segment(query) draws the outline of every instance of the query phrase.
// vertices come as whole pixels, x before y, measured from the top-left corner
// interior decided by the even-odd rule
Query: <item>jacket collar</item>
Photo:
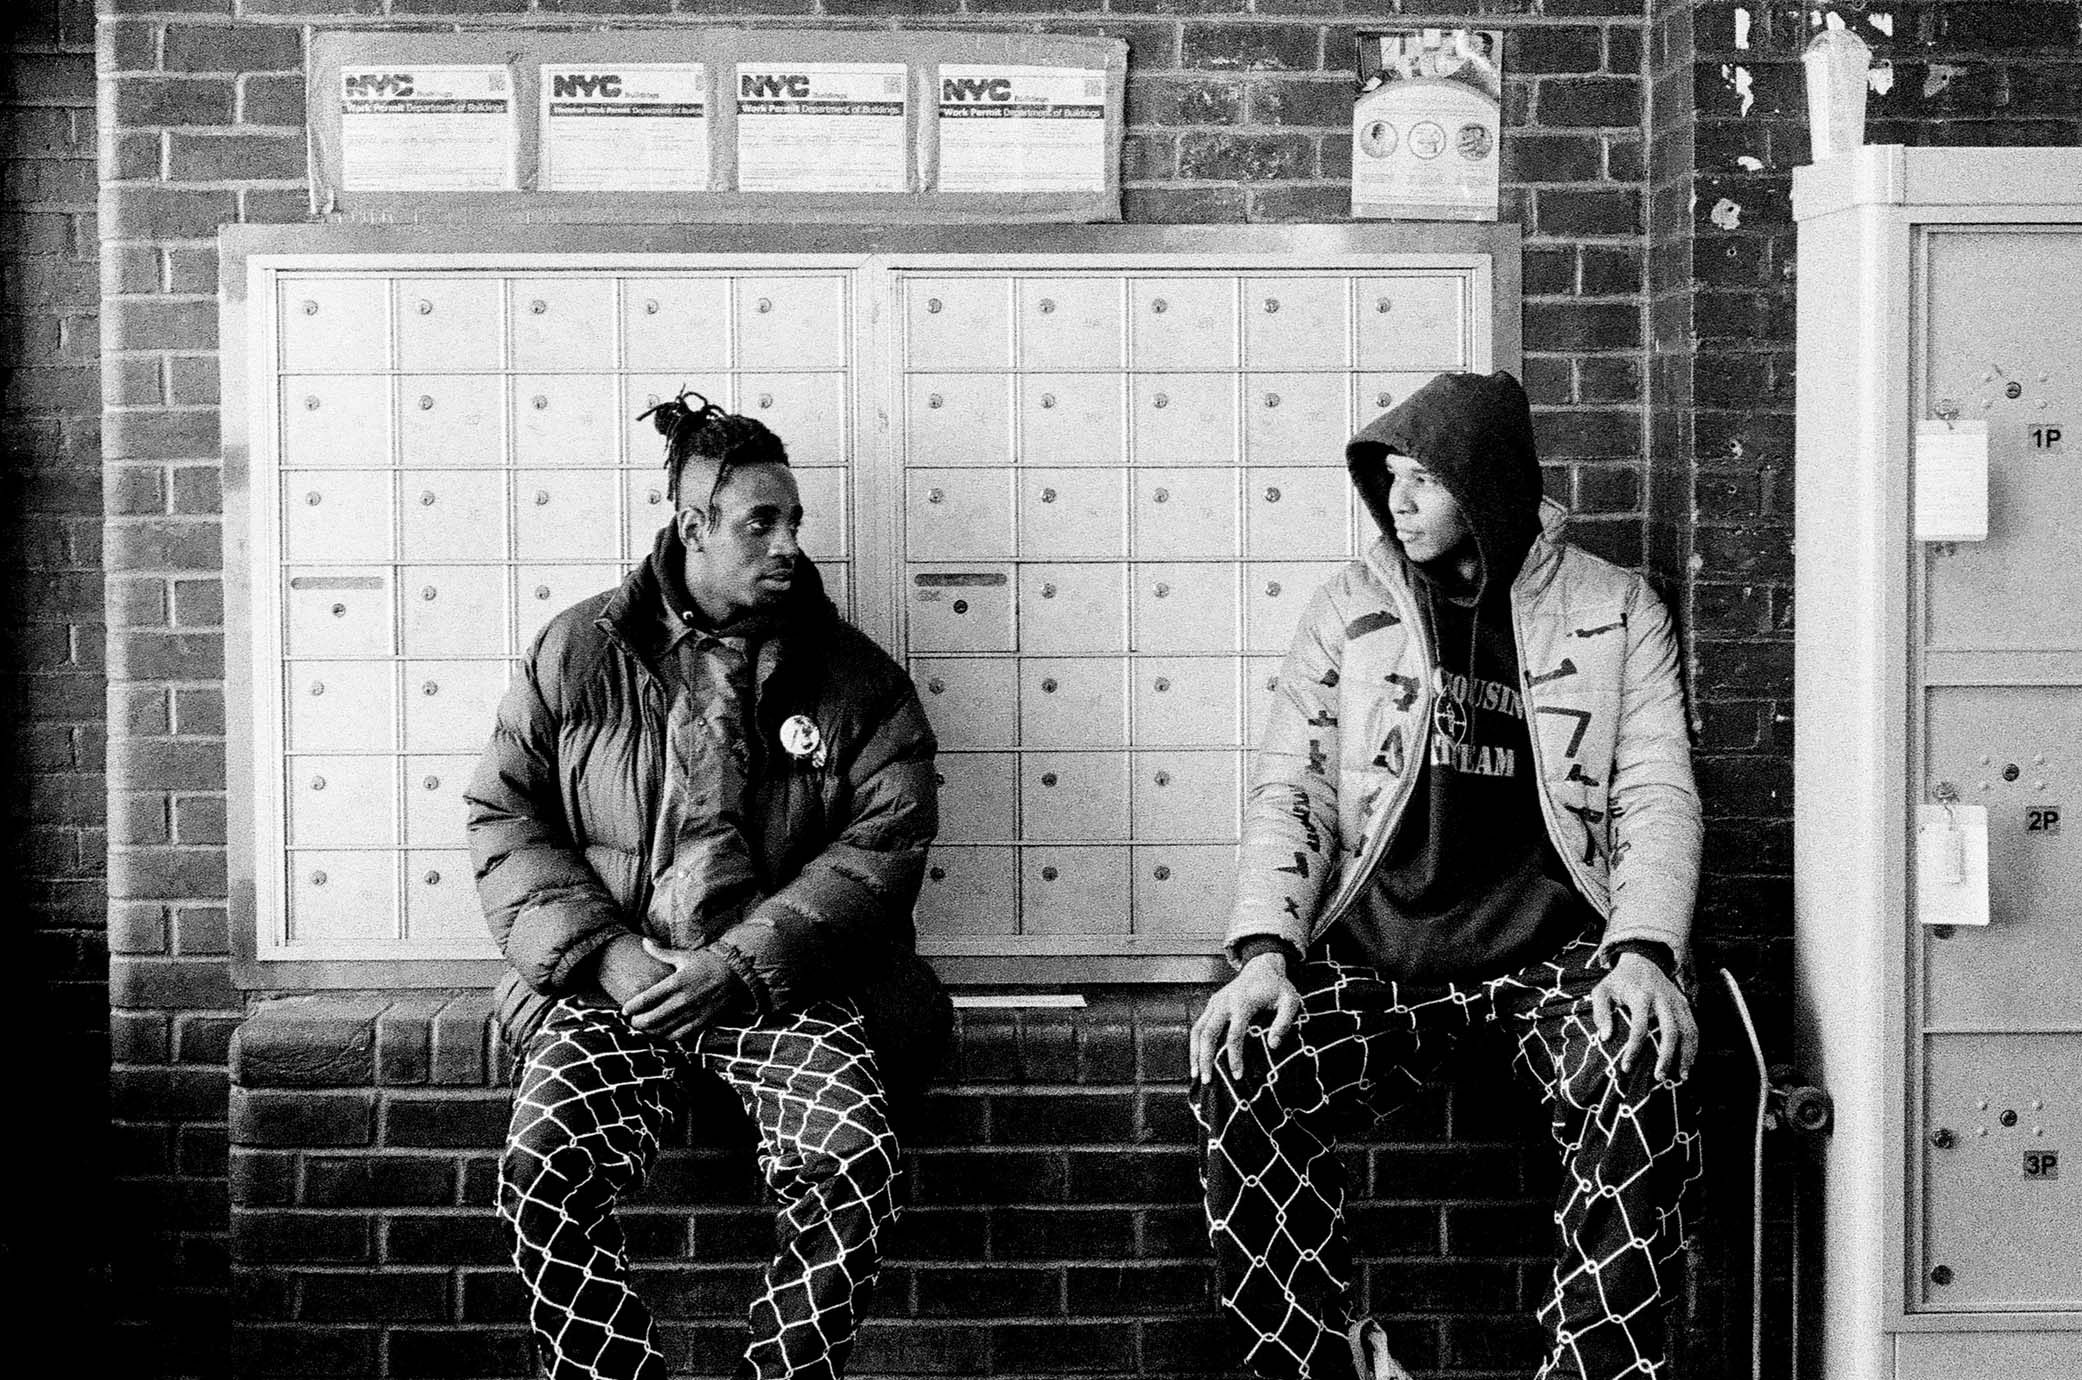
[[[660,530],[651,553],[629,571],[602,609],[595,622],[613,640],[649,667],[655,668],[694,624],[685,617],[692,605],[678,576],[685,553],[675,526],[668,522]],[[762,620],[756,627],[785,654],[790,643],[836,618],[836,610],[825,593],[819,572],[807,557],[799,558],[796,584],[779,612],[770,620]],[[723,634],[754,630],[742,624]]]
[[[1511,599],[1519,601],[1540,595],[1554,579],[1560,566],[1569,511],[1553,499],[1543,498],[1540,504],[1541,531],[1533,540],[1510,587]],[[1364,560],[1382,577],[1392,577],[1391,585],[1403,581],[1402,569],[1406,563],[1400,547],[1391,536],[1383,535],[1367,550]]]

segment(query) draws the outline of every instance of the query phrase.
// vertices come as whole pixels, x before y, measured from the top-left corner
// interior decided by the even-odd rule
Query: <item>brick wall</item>
[[[11,983],[24,1029],[36,1031],[37,1059],[17,1064],[25,1111],[66,1133],[62,1153],[9,1136],[10,1182],[34,1171],[45,1190],[69,1202],[97,1202],[105,1184],[108,1026],[104,944],[104,672],[102,627],[100,421],[92,0],[24,0],[0,20],[0,344],[0,562],[0,634],[6,646],[0,671],[1,777],[8,783],[3,885],[14,899],[9,944],[29,961],[29,980]],[[11,1216],[6,1232],[11,1258],[38,1262],[17,1304],[29,1313],[55,1303],[99,1312],[107,1255],[94,1231],[30,1241]]]

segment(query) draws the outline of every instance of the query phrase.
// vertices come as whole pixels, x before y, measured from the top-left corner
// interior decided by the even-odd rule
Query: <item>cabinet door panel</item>
[[[728,280],[719,276],[631,279],[623,287],[624,368],[665,372],[719,370],[729,365],[730,297]]]
[[[1133,623],[1130,630],[1137,652],[1162,654],[1234,652],[1238,645],[1237,566],[1230,563],[1178,563],[1170,564],[1137,564],[1132,570]]]
[[[1110,370],[1119,368],[1122,358],[1122,292],[1120,280],[1111,278],[1040,278],[1022,280],[1016,288],[1021,367],[1030,370]]]
[[[1088,375],[1028,373],[1019,377],[1019,404],[1020,463],[1028,465],[1117,465],[1125,460],[1125,383],[1119,374]]]
[[[1009,936],[1017,930],[1017,850],[1011,847],[936,846],[930,855],[915,914],[920,937],[929,950],[934,938],[981,936]]]
[[[398,336],[397,368],[408,371],[445,372],[478,369],[498,369],[501,359],[500,286],[491,278],[445,277],[400,280],[393,286]]]
[[[1349,288],[1342,278],[1269,277],[1246,280],[1242,290],[1242,315],[1245,331],[1245,362],[1250,368],[1334,370],[1349,367]]]
[[[941,824],[940,841],[951,843],[981,842],[1008,843],[1016,840],[1019,832],[1016,806],[1018,763],[1015,753],[940,752],[936,758]]]
[[[612,379],[606,376],[554,375],[520,375],[513,379],[514,463],[519,467],[558,466],[594,467],[614,464],[618,419],[615,414],[617,395]]]
[[[504,462],[505,381],[495,375],[422,375],[401,377],[397,383],[400,402],[400,465],[409,468],[497,467]]]
[[[607,369],[614,364],[614,285],[605,279],[575,277],[516,280],[509,285],[508,305],[512,342],[512,367],[519,370]]]
[[[1134,742],[1139,746],[1160,745],[1216,746],[1234,743],[1238,736],[1238,670],[1233,657],[1203,656],[1199,657],[1137,657],[1131,668]]]
[[[281,464],[286,467],[381,469],[390,466],[389,426],[391,399],[389,380],[381,377],[314,376],[284,377],[280,382],[281,438]]]
[[[1026,564],[1019,566],[1019,650],[1030,655],[1118,653],[1126,650],[1125,568],[1120,564]]]
[[[936,561],[986,561],[1011,559],[1014,553],[1011,491],[1014,473],[1010,470],[914,469],[906,474],[906,552],[912,559]]]
[[[1138,278],[1130,284],[1132,334],[1131,367],[1140,370],[1222,369],[1234,366],[1236,355],[1235,284],[1231,278],[1210,276],[1187,278]]]
[[[1122,847],[1041,846],[1021,850],[1021,896],[1024,933],[1036,935],[1127,934],[1130,926],[1129,879],[1129,849]]]
[[[1115,469],[1022,469],[1017,472],[1019,515],[1019,551],[1023,559],[1050,561],[1111,561],[1126,557],[1126,510],[1124,472]]]
[[[404,478],[402,500],[403,558],[410,560],[451,560],[494,561],[504,558],[507,477],[496,471],[427,471],[417,471]]]
[[[1019,729],[1017,665],[1012,659],[937,657],[915,660],[910,668],[928,718],[942,750],[1007,749],[1017,745]]]
[[[742,278],[737,285],[737,322],[740,352],[739,367],[762,369],[829,369],[843,366],[850,331],[845,306],[845,280],[834,276],[786,276]]]
[[[1011,431],[1009,415],[1011,376],[1002,374],[923,374],[906,379],[905,462],[907,466],[1004,466],[1012,463]]]
[[[1011,363],[1008,283],[1001,277],[960,277],[939,279],[907,278],[903,286],[906,329],[904,355],[907,368],[927,370],[987,369],[1008,367]]]
[[[330,571],[305,570],[290,574],[285,583],[285,651],[288,656],[349,658],[389,656],[393,650],[394,613],[388,571],[349,568]]]
[[[287,839],[290,846],[341,849],[392,847],[397,841],[395,796],[397,788],[395,758],[375,755],[293,756],[286,764]]]
[[[1237,462],[1236,413],[1237,378],[1232,374],[1200,374],[1136,375],[1131,384],[1131,457],[1136,465],[1185,466],[1228,466]]]
[[[408,656],[498,655],[506,651],[508,574],[501,565],[403,567],[399,574],[402,598],[403,652]]]
[[[1128,826],[1128,759],[1125,753],[1030,752],[1020,755],[1021,836],[1026,839],[1103,842],[1124,839]]]
[[[1135,840],[1231,843],[1239,836],[1241,795],[1238,753],[1232,750],[1136,753],[1132,778],[1132,827]]]
[[[288,930],[291,943],[325,943],[356,940],[392,940],[398,936],[397,855],[389,851],[296,850],[288,855]]]
[[[1020,715],[1022,744],[1027,747],[1116,747],[1125,745],[1124,665],[1120,658],[1033,658],[1020,661]]]
[[[1139,560],[1231,560],[1239,553],[1238,526],[1238,475],[1232,470],[1162,469],[1135,471],[1135,554]]]
[[[383,286],[375,279],[313,278],[283,280],[279,285],[277,317],[282,369],[287,372],[310,370],[363,371],[384,369],[388,364],[387,323]]]
[[[282,555],[285,562],[299,564],[355,563],[388,560],[392,553],[393,479],[389,472],[305,471],[282,473],[280,481],[283,500]]]
[[[906,616],[906,643],[913,652],[1012,651],[1015,645],[1010,575],[1007,567],[912,568]]]
[[[284,668],[286,699],[286,749],[295,753],[347,753],[389,750],[396,737],[395,717],[394,666],[388,663],[354,662],[301,662]]]
[[[619,485],[617,472],[605,468],[593,470],[525,471],[515,473],[513,487],[513,514],[516,554],[523,560],[596,560],[616,558],[620,555]]]
[[[1458,276],[1398,276],[1367,277],[1356,285],[1358,324],[1359,367],[1369,370],[1455,369],[1467,367],[1466,281]]]

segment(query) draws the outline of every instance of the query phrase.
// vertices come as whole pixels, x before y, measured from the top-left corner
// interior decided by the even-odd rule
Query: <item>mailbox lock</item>
[[[1052,788],[1057,784],[1058,780],[1057,774],[1053,772],[1046,772],[1040,778],[1042,786]]]
[[[1933,1283],[1941,1286],[1950,1284],[1955,1276],[1949,1266],[1940,1264],[1932,1268],[1928,1274]]]
[[[1274,674],[1266,677],[1264,683],[1264,689],[1269,692],[1278,690],[1278,676]]]
[[[929,314],[938,314],[942,309],[942,303],[940,299],[936,298],[928,298],[926,304],[926,309]]]
[[[441,873],[437,870],[430,870],[425,875],[425,881],[427,885],[438,885],[441,880]]]
[[[318,776],[313,778],[311,785],[311,789],[315,791],[323,791],[326,787],[326,779],[322,776]]]
[[[943,502],[944,498],[943,492],[940,488],[936,487],[928,491],[927,499],[930,504],[939,504]]]
[[[1930,1142],[1932,1146],[1940,1150],[1952,1148],[1956,1143],[1956,1138],[1953,1132],[1948,1128],[1940,1127],[1930,1133]]]
[[[1168,310],[1168,304],[1166,299],[1159,297],[1152,300],[1152,311],[1157,314],[1161,314]]]
[[[323,681],[313,682],[309,693],[315,696],[319,696],[323,695],[325,687]]]
[[[1041,492],[1041,501],[1045,504],[1051,504],[1055,502],[1057,497],[1057,490],[1052,487],[1045,487]]]
[[[532,314],[540,315],[545,314],[548,309],[548,305],[546,301],[540,298],[531,300],[530,309]]]
[[[425,315],[431,314],[435,308],[431,300],[421,299],[417,302],[417,308],[418,314]]]
[[[1041,871],[1042,879],[1046,881],[1053,881],[1057,879],[1059,874],[1057,868],[1052,866],[1044,866]]]
[[[319,304],[314,300],[307,299],[301,303],[301,311],[307,316],[316,315],[319,310]]]
[[[1040,591],[1040,597],[1044,599],[1051,599],[1055,597],[1057,591],[1056,586],[1052,583],[1044,583]]]
[[[437,597],[437,591],[436,587],[430,585],[422,588],[422,599],[426,601],[434,601]]]
[[[1392,304],[1390,299],[1386,297],[1378,298],[1375,307],[1377,314],[1387,314],[1391,309]]]
[[[1056,404],[1056,397],[1051,393],[1044,393],[1041,397],[1040,404],[1043,409],[1052,409]]]
[[[433,506],[436,501],[436,494],[432,491],[423,491],[420,497],[420,502],[422,506]]]
[[[432,410],[435,404],[434,398],[430,395],[421,395],[418,400],[418,406],[420,410]]]
[[[759,395],[758,404],[762,409],[770,409],[773,405],[774,400],[772,394],[768,393],[763,393]]]
[[[1044,693],[1052,694],[1056,692],[1058,685],[1057,681],[1052,678],[1045,678],[1041,683],[1041,687]]]
[[[1161,504],[1167,502],[1169,496],[1167,488],[1159,487],[1154,492],[1152,496],[1153,502]]]
[[[647,502],[651,505],[657,505],[663,501],[663,495],[661,491],[653,489],[647,491]]]
[[[756,311],[761,314],[769,314],[772,310],[772,304],[771,299],[764,297],[757,299],[756,307]]]
[[[1170,591],[1170,586],[1166,583],[1159,583],[1155,586],[1154,593],[1154,597],[1161,599],[1167,597]]]
[[[2023,388],[2021,383],[2013,381],[2005,387],[2005,395],[2008,399],[2015,400],[2022,396]]]
[[[1276,503],[1280,501],[1281,495],[1281,491],[1276,487],[1268,487],[1265,491],[1265,500],[1269,503]]]
[[[2014,1109],[2006,1109],[1999,1115],[1998,1120],[2001,1125],[2006,1128],[2016,1127],[2019,1119],[2018,1114]]]
[[[303,404],[306,410],[314,411],[319,409],[321,405],[321,401],[319,397],[315,395],[307,395]]]
[[[943,405],[943,398],[939,393],[929,394],[928,403],[929,408],[934,409],[940,409]]]
[[[1280,404],[1280,395],[1276,393],[1267,393],[1264,400],[1264,405],[1268,408],[1277,408]]]
[[[323,870],[313,872],[311,879],[312,884],[316,886],[322,886],[326,884],[327,880],[327,875]]]
[[[1157,677],[1153,683],[1155,691],[1159,693],[1169,692],[1170,682],[1167,677]]]
[[[1171,780],[1170,772],[1161,770],[1156,772],[1153,778],[1155,786],[1164,787],[1169,785]]]
[[[440,785],[440,777],[431,775],[425,778],[423,783],[424,789],[430,791],[437,790]]]
[[[1377,394],[1376,401],[1376,405],[1382,408],[1386,408],[1390,406],[1392,402],[1392,396],[1389,392],[1383,391]]]
[[[644,310],[647,315],[656,315],[660,310],[660,303],[655,299],[646,299],[644,306]]]
[[[318,506],[322,500],[322,496],[319,491],[311,491],[307,493],[306,500],[307,504],[311,506]]]
[[[1155,395],[1153,402],[1154,408],[1161,409],[1168,407],[1168,395],[1164,393],[1160,392]]]
[[[2019,767],[2015,762],[2006,764],[2001,773],[2004,782],[2015,782],[2022,773]]]
[[[937,865],[930,868],[928,874],[931,880],[936,882],[945,880],[946,875],[945,868]]]
[[[347,611],[345,603],[337,603],[332,606],[331,612],[336,617],[344,617]]]
[[[1159,865],[1154,868],[1153,873],[1154,878],[1159,881],[1164,881],[1169,879],[1171,875],[1171,869],[1166,865]]]
[[[1268,314],[1274,314],[1278,312],[1280,308],[1280,304],[1277,298],[1269,297],[1264,300],[1263,310]]]
[[[953,601],[952,608],[953,612],[958,615],[966,613],[970,607],[966,600],[958,599]]]
[[[545,601],[549,599],[552,591],[548,585],[538,585],[534,590],[535,598],[539,601]]]
[[[547,490],[538,490],[534,497],[534,501],[537,506],[547,506],[551,500],[551,496]]]
[[[945,786],[946,780],[944,772],[935,771],[935,781],[937,786]]]
[[[938,695],[944,692],[944,682],[936,677],[928,680],[927,685],[928,690],[930,694]]]
[[[1043,314],[1052,314],[1056,308],[1055,302],[1052,299],[1044,298],[1039,301],[1039,311]]]
[[[423,694],[427,696],[435,696],[438,692],[438,684],[432,681],[424,682],[423,689]]]
[[[549,400],[547,396],[538,394],[532,398],[532,406],[537,410],[546,410],[549,406]]]

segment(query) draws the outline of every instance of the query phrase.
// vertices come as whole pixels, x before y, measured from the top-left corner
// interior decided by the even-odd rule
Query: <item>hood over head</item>
[[[1386,539],[1400,552],[1389,505],[1390,474],[1384,458],[1392,451],[1422,463],[1455,498],[1470,526],[1480,558],[1476,589],[1509,586],[1541,528],[1542,484],[1529,401],[1519,381],[1506,371],[1491,374],[1447,373],[1433,379],[1361,430],[1346,447],[1346,461],[1351,480]]]

